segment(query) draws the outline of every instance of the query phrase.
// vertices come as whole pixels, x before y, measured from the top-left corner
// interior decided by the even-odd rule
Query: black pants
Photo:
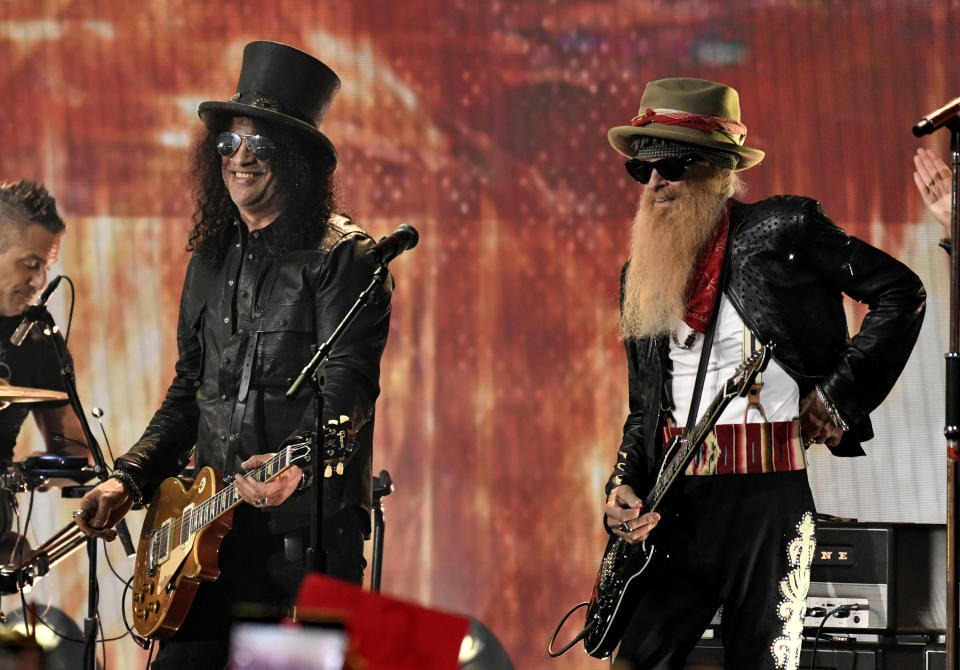
[[[783,473],[681,477],[667,502],[660,524],[651,538],[662,560],[657,564],[655,578],[648,580],[640,601],[625,631],[618,658],[627,661],[634,670],[680,669],[721,604],[721,634],[725,650],[725,667],[734,670],[795,668],[798,657],[810,563],[815,545],[813,534],[814,505],[805,471]]]
[[[294,545],[309,546],[307,529],[286,536],[264,535],[255,516],[260,512],[248,506],[241,506],[235,511],[234,528],[224,537],[220,551],[220,576],[215,582],[202,582],[182,626],[172,638],[161,643],[157,658],[151,665],[152,670],[223,670],[228,662],[230,626],[236,615],[271,617],[287,611],[293,604],[305,572],[302,555],[290,555]],[[322,542],[326,552],[328,575],[361,584],[365,565],[363,551],[365,512],[358,508],[346,508],[324,519]]]

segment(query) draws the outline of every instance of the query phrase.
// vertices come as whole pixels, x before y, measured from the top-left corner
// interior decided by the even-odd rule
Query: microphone
[[[64,275],[59,275],[47,285],[41,294],[39,303],[36,305],[28,306],[24,311],[23,319],[10,338],[10,343],[14,346],[21,346],[29,332],[39,319],[41,315],[37,313],[40,309],[45,311],[45,306],[49,298],[59,284]]]
[[[412,226],[403,222],[397,227],[392,235],[382,238],[369,253],[376,256],[378,261],[381,265],[385,265],[403,252],[416,247],[419,240],[419,235],[416,229]]]
[[[913,126],[912,131],[915,136],[918,137],[931,133],[946,123],[960,112],[960,97],[957,97],[940,108],[932,112],[923,118]]]

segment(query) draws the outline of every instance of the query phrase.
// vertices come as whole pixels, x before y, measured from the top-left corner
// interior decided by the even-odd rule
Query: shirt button
[[[253,240],[254,239],[258,239],[260,238],[260,234],[259,231],[256,231],[252,233]]]
[[[221,396],[221,400],[225,402],[229,399],[229,396],[226,394],[222,394]]]
[[[222,441],[226,441],[227,437],[228,436],[224,433],[220,433],[218,436],[219,440]]]
[[[240,296],[243,298],[247,298],[249,296],[249,292],[245,290],[244,290],[240,292]]]
[[[224,357],[223,360],[223,365],[228,365],[231,363],[231,359],[228,357]]]
[[[230,320],[230,318],[228,317],[224,317],[223,321],[225,324],[229,324]]]
[[[255,259],[255,255],[253,253],[249,253],[247,257],[249,260],[253,260]]]
[[[234,281],[235,280],[231,279],[229,281],[228,279],[227,285],[232,287],[234,285]]]

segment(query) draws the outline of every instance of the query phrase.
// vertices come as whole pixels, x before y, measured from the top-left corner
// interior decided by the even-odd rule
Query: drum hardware
[[[95,471],[89,467],[87,459],[83,456],[70,456],[50,454],[28,456],[24,461],[12,463],[12,469],[0,474],[0,493],[14,493],[36,489],[55,483],[51,480],[68,480],[81,485],[96,476]]]
[[[37,580],[48,573],[52,568],[86,543],[86,537],[72,521],[42,544],[32,550],[28,550],[18,562],[0,566],[0,594],[13,594],[21,590],[28,591]]]

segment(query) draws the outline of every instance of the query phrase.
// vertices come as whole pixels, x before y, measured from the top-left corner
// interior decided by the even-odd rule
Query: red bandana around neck
[[[688,299],[685,314],[683,319],[686,324],[698,332],[705,333],[716,300],[722,266],[728,239],[730,225],[729,214],[733,199],[729,199],[718,222],[705,245],[697,260],[687,288]]]

